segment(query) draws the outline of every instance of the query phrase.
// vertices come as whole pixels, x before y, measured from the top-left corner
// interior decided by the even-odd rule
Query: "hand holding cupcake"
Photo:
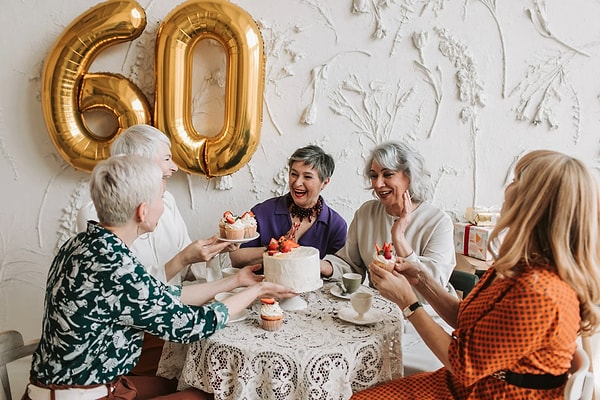
[[[376,242],[375,247],[375,251],[372,262],[382,268],[390,272],[394,270],[395,261],[395,257],[393,249],[393,244],[384,242],[382,248]]]

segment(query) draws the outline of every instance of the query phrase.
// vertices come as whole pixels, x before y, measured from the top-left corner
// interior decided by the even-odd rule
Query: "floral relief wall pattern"
[[[194,239],[215,234],[218,217],[227,209],[241,213],[261,200],[287,192],[287,158],[298,147],[311,143],[320,145],[336,158],[336,171],[323,196],[349,223],[357,207],[372,196],[362,175],[365,157],[372,146],[387,140],[404,140],[414,145],[425,156],[435,191],[432,201],[458,220],[469,205],[501,207],[503,188],[511,178],[510,170],[519,156],[534,148],[552,148],[572,154],[595,168],[599,167],[600,88],[597,81],[600,1],[574,0],[568,3],[557,0],[457,0],[233,0],[253,16],[261,31],[266,59],[262,128],[259,146],[251,161],[233,175],[211,178],[178,172],[168,183]],[[2,181],[6,190],[0,224],[0,329],[18,328],[33,336],[39,331],[45,278],[52,257],[63,242],[76,233],[75,221],[78,208],[88,200],[87,174],[73,169],[58,154],[50,140],[41,114],[40,89],[42,66],[50,48],[68,23],[99,2],[92,0],[48,4],[26,0],[4,4],[0,14],[2,83],[3,91],[0,95],[0,157]],[[111,47],[96,58],[93,70],[119,73],[131,79],[152,103],[154,96],[154,49],[159,23],[180,1],[145,1],[139,1],[147,15],[147,28],[137,40]],[[223,97],[227,64],[224,50],[214,41],[202,41],[195,51],[191,109],[195,128],[209,135],[219,131],[224,109]]]

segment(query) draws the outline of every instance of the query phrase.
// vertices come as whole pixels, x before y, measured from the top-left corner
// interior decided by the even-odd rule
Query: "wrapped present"
[[[498,219],[500,215],[500,212],[491,208],[468,207],[466,211],[465,216],[467,221],[473,225],[482,226],[495,226]]]
[[[489,261],[493,258],[487,248],[489,240],[493,227],[478,226],[468,223],[454,223],[454,235],[455,251],[460,254],[462,254],[485,261]]]

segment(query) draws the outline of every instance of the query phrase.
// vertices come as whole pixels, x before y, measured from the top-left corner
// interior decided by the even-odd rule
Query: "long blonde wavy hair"
[[[521,261],[529,262],[542,258],[555,267],[560,277],[572,287],[579,297],[582,336],[592,334],[600,324],[600,194],[597,181],[581,161],[561,153],[547,150],[537,150],[524,155],[515,166],[513,182],[505,189],[505,198],[500,218],[490,238],[490,252],[500,244],[494,265],[498,273],[507,276],[513,276],[517,271],[513,268]]]

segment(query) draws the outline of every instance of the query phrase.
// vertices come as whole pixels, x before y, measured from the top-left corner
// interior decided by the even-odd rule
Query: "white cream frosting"
[[[388,263],[395,263],[395,256],[394,258],[393,254],[391,259],[386,259],[383,254],[378,254],[376,251],[373,256],[373,259],[377,261],[385,264]]]
[[[252,226],[257,225],[256,219],[250,215],[248,214],[245,215],[245,216],[240,219],[243,225],[248,226]]]
[[[264,304],[264,302],[261,306],[260,314],[265,316],[268,317],[278,317],[283,316],[283,311],[277,302],[273,303],[275,304]]]
[[[244,224],[238,219],[232,224],[227,224],[225,227],[225,229],[233,229],[235,230],[244,229]]]
[[[318,248],[300,246],[287,253],[280,253],[270,256],[265,252],[263,256],[264,276],[266,281],[277,283],[290,287],[299,293],[316,290],[322,286],[322,281],[320,275],[320,261]]]

